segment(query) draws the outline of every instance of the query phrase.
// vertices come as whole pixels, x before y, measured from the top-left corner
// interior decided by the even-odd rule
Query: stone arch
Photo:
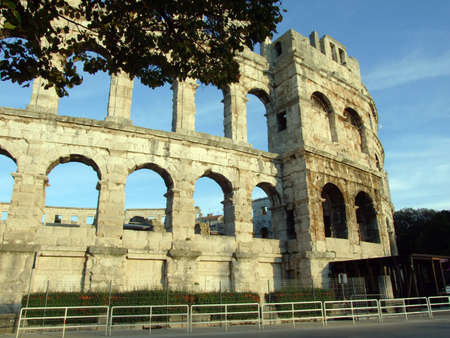
[[[265,151],[269,151],[269,141],[271,129],[269,128],[271,116],[271,99],[269,94],[269,90],[265,88],[264,83],[259,83],[253,80],[250,84],[250,90],[247,90],[246,96],[247,100],[245,109],[246,119],[246,130],[248,141],[248,143],[252,144],[254,148]]]
[[[148,169],[153,171],[160,175],[164,182],[169,192],[174,186],[174,182],[170,173],[165,169],[158,165],[154,163],[144,163],[146,164],[136,165],[128,170],[128,175],[129,175],[134,172],[141,169]]]
[[[150,170],[158,175],[163,181],[167,189],[163,196],[166,199],[165,204],[165,216],[162,221],[156,217],[152,219],[146,219],[146,223],[151,223],[151,227],[147,227],[154,231],[163,231],[164,229],[168,232],[171,232],[173,228],[172,219],[173,196],[174,182],[170,173],[164,168],[154,163],[147,162],[142,164],[136,165],[130,168],[129,169],[127,178],[132,174],[137,171],[144,169]],[[130,227],[129,224],[124,224],[124,229],[141,230],[136,228]],[[147,208],[146,212],[151,212]],[[145,214],[145,210],[141,211]],[[142,230],[146,230],[145,226]]]
[[[325,237],[330,237],[348,239],[348,231],[346,219],[346,211],[344,198],[339,188],[335,185],[331,183],[326,183],[322,189],[321,195],[322,201],[323,221],[324,225]]]
[[[218,234],[233,236],[235,235],[235,209],[233,197],[233,187],[231,182],[222,174],[212,170],[208,168],[202,175],[198,177],[197,181],[202,178],[208,178],[214,181],[221,188],[223,195],[223,201],[221,202],[223,206],[223,220],[221,220],[221,216],[217,215],[208,215],[205,217],[212,217],[217,218],[218,225],[216,230]]]
[[[263,190],[267,195],[271,203],[272,207],[280,206],[281,204],[281,199],[279,194],[276,189],[271,183],[265,182],[261,182],[255,186]]]
[[[334,111],[331,103],[329,99],[322,93],[316,90],[311,96],[311,100],[313,108],[320,112],[324,114],[326,119],[326,123],[328,124],[329,134],[330,132],[329,139],[333,142],[337,142],[337,137],[335,117]]]
[[[379,227],[378,226],[377,215],[371,196],[364,191],[360,191],[355,198],[355,207],[356,217],[359,229],[359,236],[361,241],[371,242],[376,243],[380,243]]]
[[[271,102],[270,96],[267,91],[268,90],[256,87],[247,91],[248,94],[250,94],[254,95],[260,99],[263,104],[267,107]]]
[[[96,173],[99,180],[103,179],[102,178],[102,174],[100,169],[96,162],[90,158],[80,154],[69,154],[71,155],[61,156],[56,160],[51,162],[51,164],[47,167],[46,174],[47,176],[57,165],[72,162],[78,162],[86,165],[91,167]]]
[[[354,109],[348,107],[344,109],[344,116],[346,120],[348,126],[347,141],[353,144],[355,144],[356,150],[363,152],[367,152],[367,146],[366,139],[364,131],[364,125],[362,120],[360,116]],[[356,138],[356,144],[354,141]]]
[[[72,208],[87,207],[86,203],[90,202],[89,208],[97,208],[95,215],[89,216],[93,218],[91,225],[97,225],[98,217],[98,206],[100,199],[102,173],[97,163],[91,158],[81,154],[73,153],[66,155],[60,156],[55,160],[51,161],[45,172],[46,178],[44,179],[43,192],[42,207],[47,206],[51,203],[51,196],[55,197],[55,193],[61,192],[61,182],[63,181],[65,194],[76,192],[79,197],[81,192],[85,194],[82,199],[78,198],[78,200],[59,198],[57,204],[51,204],[56,207]],[[70,173],[83,178],[83,183],[76,185],[67,185],[64,177],[61,172],[54,173],[54,181],[49,182],[49,175],[61,164],[66,164],[69,163],[80,163],[94,170],[97,179],[90,178],[79,173],[78,171],[74,172],[74,168],[68,168]],[[42,222],[49,224],[59,224],[66,226],[69,224],[85,224],[78,216],[74,219],[68,218],[70,215],[47,209],[48,212],[42,214]],[[51,187],[53,191],[49,194],[46,188]],[[94,199],[88,197],[95,193],[96,199]]]
[[[232,197],[233,192],[233,188],[231,182],[223,175],[219,173],[213,171],[209,169],[205,171],[203,175],[198,178],[206,177],[211,179],[215,181],[221,188],[223,192],[225,197]]]
[[[8,151],[2,147],[0,145],[0,155],[3,155],[9,158],[13,161],[14,161],[15,164],[18,165],[17,162],[16,158]]]

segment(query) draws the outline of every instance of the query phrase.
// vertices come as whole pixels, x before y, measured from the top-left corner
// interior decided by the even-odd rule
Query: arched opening
[[[248,99],[246,107],[247,113],[247,135],[248,143],[252,145],[256,149],[268,151],[268,135],[267,112],[266,105],[270,103],[269,97],[265,91],[258,89],[253,89],[248,92],[247,99]]]
[[[366,193],[361,191],[356,196],[355,201],[356,217],[359,228],[360,241],[363,241],[376,243],[380,243],[379,231],[378,226],[377,218],[377,214],[372,201],[371,197]]]
[[[285,239],[287,235],[286,231],[287,231],[285,215],[284,209],[281,208],[280,198],[274,186],[266,182],[261,182],[252,190],[252,211],[253,233],[253,237],[258,238],[280,238]]]
[[[135,167],[131,170],[126,182],[125,191],[124,230],[152,231],[159,232],[171,231],[170,217],[166,216],[171,214],[171,204],[168,200],[168,192],[172,189],[173,185],[170,175],[162,168],[154,164],[147,164]]]
[[[153,89],[144,85],[136,78],[134,82],[130,118],[133,125],[146,128],[160,130],[171,131],[172,119],[172,109],[173,105],[172,100],[173,95],[170,84],[165,84],[164,86]]]
[[[223,124],[224,116],[224,106],[223,102],[224,98],[223,91],[212,85],[208,85],[200,84],[196,91],[195,101],[196,107],[195,130],[196,131],[218,136],[224,136],[224,128]]]
[[[8,217],[9,209],[9,203],[10,203],[14,186],[14,180],[11,174],[12,173],[17,171],[17,167],[15,159],[10,155],[7,151],[0,148],[0,221],[6,221]]]
[[[348,231],[346,222],[346,218],[345,201],[341,192],[335,184],[327,183],[323,188],[321,194],[322,201],[323,221],[324,225],[325,237],[348,239]]]
[[[254,187],[252,194],[252,211],[253,233],[253,238],[274,238],[272,229],[271,210],[271,202],[264,190],[258,187]]]
[[[101,178],[100,170],[94,161],[81,155],[71,155],[59,159],[51,164],[47,171],[48,182],[45,194],[45,211],[42,217],[42,222],[48,225],[75,226],[96,225],[96,220],[99,192],[97,189],[98,183]]]
[[[200,233],[205,234],[209,231],[210,235],[227,235],[231,236],[235,234],[234,225],[234,208],[232,198],[232,187],[230,182],[223,176],[219,174],[211,172],[207,172],[195,182],[194,201],[195,207],[201,209],[196,214],[196,224],[200,229]]]
[[[65,96],[59,99],[58,108],[59,115],[87,118],[99,120],[103,120],[107,114],[109,91],[110,77],[107,73],[99,71],[93,75],[82,70],[81,74],[83,81],[81,85],[76,86],[67,89],[69,96]],[[80,61],[75,64],[78,69],[82,69],[84,67]]]
[[[346,108],[344,111],[344,116],[346,120],[347,139],[347,143],[351,144],[355,151],[359,151],[366,152],[365,136],[363,130],[363,123],[358,113],[354,110],[350,108]]]
[[[317,137],[321,138],[325,137],[326,140],[330,140],[333,142],[337,142],[337,136],[333,111],[331,104],[327,97],[323,94],[319,92],[314,92],[311,97],[313,111],[314,129],[317,133]]]

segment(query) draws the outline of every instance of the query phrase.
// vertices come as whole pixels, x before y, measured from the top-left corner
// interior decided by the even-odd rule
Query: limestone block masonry
[[[41,79],[35,80],[32,97],[26,110],[0,107],[0,154],[10,157],[17,165],[7,219],[0,221],[0,302],[3,307],[15,308],[29,288],[33,291],[45,290],[45,282],[49,279],[58,290],[105,290],[110,280],[121,290],[168,287],[196,291],[216,290],[223,288],[264,293],[269,285],[278,285],[280,280],[294,278],[308,285],[328,286],[328,262],[390,255],[396,248],[392,225],[393,209],[383,164],[384,152],[377,135],[378,115],[375,104],[361,80],[358,62],[348,55],[344,46],[327,35],[320,39],[314,31],[308,39],[291,29],[274,42],[268,40],[261,46],[261,56],[247,49],[237,56],[241,67],[240,81],[224,88],[224,138],[195,132],[195,96],[197,84],[194,79],[173,83],[173,131],[168,132],[134,127],[129,115],[134,82],[122,74],[112,77],[107,115],[103,121],[63,116],[57,114],[58,98],[51,91],[41,88]],[[84,223],[80,226],[69,226],[73,219],[50,225],[42,217],[55,218],[61,210],[45,208],[45,191],[50,171],[59,164],[71,161],[80,162],[93,168],[98,176],[99,199],[96,212],[79,210]],[[124,228],[125,183],[129,174],[143,168],[151,169],[162,177],[167,187],[164,224],[148,232]],[[224,195],[224,236],[195,233],[196,210],[193,199],[195,181],[201,177],[208,177],[219,183]],[[256,95],[265,105],[268,130],[269,152],[257,151],[247,141],[246,94]],[[271,231],[263,236],[253,234],[251,194],[255,186],[265,190],[270,202]]]

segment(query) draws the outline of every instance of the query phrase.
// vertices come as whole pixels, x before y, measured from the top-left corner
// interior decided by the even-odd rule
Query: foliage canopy
[[[0,78],[27,85],[38,76],[48,81],[48,87],[54,86],[59,96],[67,95],[66,89],[80,84],[82,79],[75,63],[82,62],[84,71],[93,74],[100,70],[113,74],[123,71],[133,78],[138,77],[146,86],[157,87],[176,78],[182,80],[188,77],[199,79],[202,83],[220,86],[239,80],[239,65],[233,57],[246,46],[250,48],[272,35],[281,19],[281,0],[21,0],[0,0]]]
[[[450,210],[437,211],[429,209],[415,209],[407,208],[394,212],[394,220],[397,238],[399,253],[404,255],[415,253],[443,255],[450,255]]]

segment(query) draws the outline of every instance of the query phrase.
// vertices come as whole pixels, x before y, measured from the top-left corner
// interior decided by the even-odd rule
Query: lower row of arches
[[[100,170],[94,161],[82,155],[75,154],[60,158],[48,166],[46,174],[47,180],[44,188],[45,210],[40,221],[45,224],[62,225],[96,225],[98,215],[97,210],[100,196],[102,175]],[[155,164],[149,163],[132,168],[124,186],[125,194],[124,229],[154,231],[172,231],[170,220],[173,202],[172,191],[174,184],[171,176],[166,170]],[[234,228],[232,224],[234,219],[233,194],[233,187],[230,181],[221,174],[208,170],[194,182],[193,197],[195,212],[195,233],[213,235],[234,235]],[[280,198],[274,186],[266,182],[262,182],[253,187],[252,200],[264,200],[264,204],[261,208],[265,209],[265,222],[262,226],[259,222],[254,229],[254,237],[272,238],[277,237],[272,230],[270,216],[272,207],[280,204]],[[14,180],[10,173],[17,171],[16,160],[7,152],[3,150],[0,154],[0,173],[3,184],[0,188],[0,202],[10,202],[13,191]],[[7,220],[7,211],[2,211],[2,219]],[[204,223],[208,223],[208,229],[204,229]],[[53,206],[58,208],[49,208]]]

